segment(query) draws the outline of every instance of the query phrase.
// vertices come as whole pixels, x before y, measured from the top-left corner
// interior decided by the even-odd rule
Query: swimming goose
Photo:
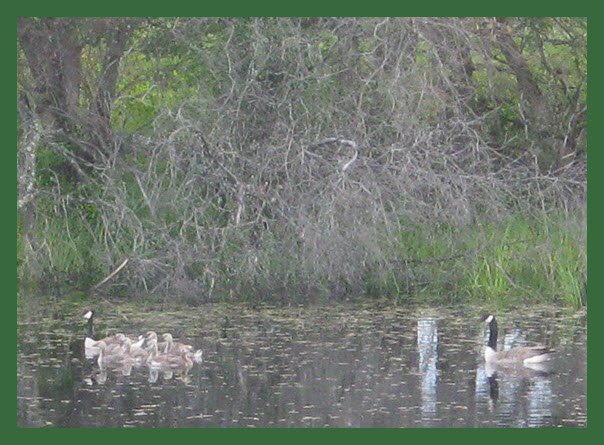
[[[147,365],[151,367],[156,367],[163,368],[161,367],[178,368],[190,368],[193,366],[193,362],[190,356],[192,354],[187,351],[177,355],[167,354],[160,354],[158,351],[158,344],[156,339],[152,339],[149,343],[151,347],[151,352],[147,360]]]
[[[137,343],[137,347],[133,344],[131,345],[130,352],[130,356],[136,360],[138,364],[146,363],[153,349],[153,343],[157,341],[157,337],[156,333],[152,331],[148,331],[146,334],[139,337],[141,339]]]
[[[161,343],[165,344],[163,351],[164,353],[175,354],[180,354],[184,352],[193,352],[193,346],[189,345],[179,342],[174,342],[172,335],[169,333],[164,333],[162,336],[164,342]]]
[[[203,359],[203,351],[200,349],[194,350],[193,346],[178,342],[174,342],[171,333],[166,333],[162,335],[166,345],[164,349],[164,353],[168,354],[177,355],[187,354],[187,357],[196,363],[202,363]]]
[[[123,345],[107,345],[102,339],[98,344],[99,351],[98,363],[100,367],[104,367],[106,365],[131,365],[135,364],[135,359],[129,356],[131,342],[126,336]]]
[[[156,333],[153,331],[148,331],[144,336],[145,341],[145,345],[148,347],[151,343],[153,340],[157,341],[158,337]]]
[[[130,348],[132,352],[136,350],[139,350],[143,348],[145,340],[145,336],[141,335],[137,337],[131,337],[129,338],[131,342]]]
[[[84,317],[87,321],[87,333],[84,344],[86,349],[99,349],[99,344],[102,340],[106,345],[116,344],[120,344],[122,341],[122,339],[116,335],[111,335],[99,340],[94,340],[94,329],[93,324],[94,310],[89,310],[84,314]]]
[[[173,345],[173,339],[171,334],[163,334],[162,337],[164,341],[158,343],[158,337],[155,331],[148,331],[145,335],[145,341],[147,346],[151,345],[154,341],[157,344],[158,352],[163,353],[167,353],[171,348],[170,342],[167,339],[169,338]]]
[[[489,325],[489,339],[486,347],[484,353],[485,362],[492,364],[506,364],[510,365],[517,364],[522,364],[526,366],[537,363],[541,363],[550,359],[552,352],[546,347],[541,345],[537,346],[519,347],[504,351],[497,351],[497,322],[494,315],[489,314],[483,317],[483,321]]]

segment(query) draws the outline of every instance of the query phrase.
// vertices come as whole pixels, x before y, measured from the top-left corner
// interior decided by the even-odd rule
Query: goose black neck
[[[493,375],[489,377],[488,376],[489,390],[489,395],[491,399],[493,402],[497,402],[497,401],[499,397],[499,389],[498,382],[496,376],[496,374]]]
[[[497,342],[497,322],[495,318],[493,317],[489,324],[490,333],[489,335],[488,346],[495,350],[496,350]]]
[[[94,338],[93,319],[93,315],[91,315],[87,323],[87,337],[90,338]]]

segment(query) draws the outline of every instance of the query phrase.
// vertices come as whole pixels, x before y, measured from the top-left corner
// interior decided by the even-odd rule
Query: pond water
[[[207,305],[195,308],[156,307],[134,308],[103,306],[96,309],[95,328],[97,336],[118,332],[139,335],[151,329],[159,333],[168,332],[204,350],[203,362],[184,372],[157,371],[143,366],[126,369],[100,369],[95,359],[85,358],[83,342],[86,331],[83,305],[55,307],[51,305],[19,302],[17,341],[17,426],[22,427],[578,427],[586,426],[586,311],[576,312],[544,307],[498,313],[500,345],[503,349],[518,345],[544,343],[555,348],[557,353],[549,370],[485,368],[481,352],[487,338],[487,327],[479,321],[482,311],[474,307],[449,308],[342,306],[256,309],[237,305]]]

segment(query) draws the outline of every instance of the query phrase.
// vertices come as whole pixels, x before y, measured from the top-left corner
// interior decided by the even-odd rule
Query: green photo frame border
[[[602,359],[593,345],[598,343],[602,329],[595,320],[600,311],[599,292],[602,288],[598,267],[602,263],[600,249],[602,235],[600,229],[602,203],[598,196],[603,176],[598,173],[602,156],[597,147],[602,140],[601,117],[602,63],[599,51],[603,45],[604,24],[594,2],[585,1],[548,4],[514,1],[487,5],[473,1],[420,4],[388,2],[383,1],[351,4],[340,1],[308,1],[303,3],[230,1],[227,5],[189,2],[142,4],[111,0],[97,3],[61,1],[49,2],[36,1],[4,7],[1,45],[8,60],[16,60],[16,19],[20,16],[247,16],[482,16],[490,15],[519,16],[567,16],[588,17],[588,101],[589,105],[588,130],[588,293],[591,297],[588,312],[588,426],[583,429],[541,429],[537,430],[503,429],[492,430],[470,429],[259,429],[182,429],[167,432],[163,429],[142,429],[136,430],[106,429],[93,434],[87,429],[54,430],[20,429],[16,427],[16,405],[12,395],[16,393],[16,303],[17,283],[12,268],[16,253],[16,173],[16,132],[9,128],[4,135],[7,147],[1,151],[3,172],[0,190],[9,209],[7,218],[3,218],[5,242],[2,267],[7,299],[3,313],[2,335],[5,340],[5,353],[15,358],[15,365],[1,368],[5,390],[2,405],[4,430],[18,440],[51,440],[63,443],[101,443],[125,435],[136,441],[164,442],[177,434],[181,440],[231,442],[306,442],[319,439],[328,443],[353,441],[366,442],[378,440],[383,443],[415,439],[450,441],[463,440],[477,443],[519,440],[567,442],[571,440],[592,441],[601,428],[598,421],[602,409],[598,403],[601,384],[598,379]],[[2,84],[4,122],[11,126],[16,114],[16,64],[14,69],[4,70],[5,80]]]

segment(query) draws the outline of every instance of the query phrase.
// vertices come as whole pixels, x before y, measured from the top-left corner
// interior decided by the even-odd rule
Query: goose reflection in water
[[[483,369],[488,389],[488,411],[495,412],[503,418],[511,417],[517,408],[517,402],[524,399],[526,414],[522,423],[516,426],[542,426],[552,415],[553,394],[551,388],[550,376],[555,373],[554,365],[550,363],[538,363],[521,366],[495,364],[486,362]]]
[[[202,368],[196,364],[190,369],[149,369],[144,359],[130,368],[116,359],[101,370],[96,359],[84,360],[86,321],[79,318],[66,326],[63,318],[25,312],[18,326],[18,387],[17,398],[18,426],[97,427],[330,427],[500,427],[543,426],[582,427],[586,425],[586,317],[554,312],[557,308],[523,314],[503,312],[497,352],[543,343],[558,350],[552,361],[556,369],[550,375],[550,366],[526,366],[523,361],[513,366],[485,366],[484,350],[490,335],[490,328],[478,320],[478,307],[446,309],[419,307],[394,309],[325,307],[300,314],[300,309],[272,308],[231,314],[232,306],[209,306],[199,310],[199,318],[189,317],[189,312],[161,314],[145,327],[136,320],[106,321],[93,340],[98,341],[119,330],[130,339],[130,356],[136,335],[155,329],[159,355],[176,348],[175,343],[205,343],[207,358]],[[220,338],[221,321],[227,312],[231,318],[227,340]],[[132,318],[144,320],[145,312],[133,312]],[[272,335],[267,335],[267,327],[275,325]],[[172,331],[174,339],[161,334]]]
[[[84,379],[87,384],[95,383],[102,385],[107,381],[107,370],[111,369],[123,376],[130,376],[133,369],[146,365],[149,369],[149,383],[157,382],[161,371],[164,380],[172,380],[176,374],[184,381],[190,380],[187,375],[194,364],[202,363],[202,349],[194,350],[194,346],[175,341],[171,333],[164,333],[162,337],[164,341],[159,344],[157,334],[152,330],[143,335],[130,337],[120,333],[105,337],[99,340],[94,340],[94,329],[93,325],[94,311],[90,310],[85,313],[84,317],[87,321],[87,332],[84,343],[85,357],[91,359],[95,358],[100,371]]]
[[[524,364],[522,367],[511,365],[492,363],[487,362],[485,365],[485,373],[487,377],[497,377],[498,374],[503,374],[508,376],[512,376],[516,378],[526,378],[543,377],[551,375],[554,371],[554,367],[552,363],[542,363]]]
[[[149,373],[147,381],[150,383],[157,383],[159,379],[160,373],[164,381],[172,380],[176,377],[184,383],[186,384],[190,383],[191,379],[190,375],[188,373],[191,368],[186,368],[178,369],[167,367],[163,368],[159,367],[148,367]]]
[[[171,380],[177,376],[180,380],[186,383],[190,381],[188,374],[193,366],[193,362],[187,362],[181,365],[173,363],[153,363],[145,364],[127,361],[126,363],[116,362],[105,362],[97,368],[88,376],[83,379],[89,385],[97,384],[102,385],[107,382],[108,372],[112,371],[115,373],[126,377],[131,376],[133,369],[147,367],[149,374],[148,383],[156,383],[159,379],[160,373],[164,381]]]

